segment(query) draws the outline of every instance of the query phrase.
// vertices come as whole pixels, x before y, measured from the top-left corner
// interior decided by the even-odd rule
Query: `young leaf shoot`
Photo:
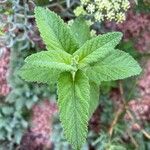
[[[56,14],[50,10],[39,7],[35,7],[35,15],[37,27],[39,28],[40,34],[44,41],[46,45],[47,51],[42,51],[38,53],[34,54],[30,56],[25,59],[25,64],[20,70],[20,76],[25,80],[30,82],[47,83],[47,84],[56,83],[58,88],[57,92],[58,96],[58,106],[60,115],[60,119],[64,130],[65,137],[72,145],[75,150],[80,150],[86,139],[88,130],[88,122],[93,113],[97,107],[99,103],[99,86],[102,81],[108,81],[122,79],[130,77],[136,75],[140,74],[141,69],[137,62],[127,53],[123,51],[116,49],[115,48],[120,41],[122,37],[122,33],[118,32],[113,32],[105,34],[92,38],[90,36],[90,30],[84,19],[81,18],[76,20],[70,27]]]

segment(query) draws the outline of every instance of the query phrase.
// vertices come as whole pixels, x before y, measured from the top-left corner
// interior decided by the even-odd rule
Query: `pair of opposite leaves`
[[[38,53],[34,54],[30,56],[25,59],[25,65],[21,68],[20,72],[20,76],[27,81],[33,82],[46,83],[50,84],[53,83],[57,83],[58,91],[57,90],[58,98],[58,103],[60,115],[60,120],[61,120],[65,135],[68,141],[73,145],[74,149],[79,150],[82,146],[86,139],[88,128],[87,128],[89,119],[99,103],[99,85],[101,81],[108,81],[121,79],[135,75],[139,74],[141,71],[141,69],[137,62],[128,54],[123,51],[115,49],[116,46],[120,41],[122,37],[122,33],[118,32],[113,32],[91,38],[90,34],[90,30],[85,21],[81,18],[76,19],[73,24],[69,26],[63,22],[63,20],[53,12],[38,6],[35,10],[35,14],[36,22],[40,32],[42,38],[46,45],[47,51],[42,51]]]

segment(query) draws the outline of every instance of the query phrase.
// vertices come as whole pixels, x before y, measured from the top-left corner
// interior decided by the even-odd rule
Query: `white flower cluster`
[[[104,19],[112,21],[113,20],[114,20],[118,23],[122,22],[124,21],[126,17],[125,16],[125,12],[129,9],[130,5],[130,2],[127,0],[81,0],[81,5],[77,7],[74,11],[75,15],[78,16],[82,14],[83,15],[87,15],[95,19],[93,20],[99,22],[104,21]]]

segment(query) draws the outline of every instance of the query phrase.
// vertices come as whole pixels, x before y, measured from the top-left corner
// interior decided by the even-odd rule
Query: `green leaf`
[[[90,88],[87,76],[81,71],[78,71],[75,76],[75,79],[73,80],[72,74],[66,72],[61,74],[59,79],[58,82],[58,103],[60,114],[60,120],[61,120],[65,135],[68,140],[73,146],[76,150],[80,150],[81,147],[84,143],[86,139],[87,134],[87,130],[89,111],[89,110]]]
[[[21,68],[19,72],[19,74],[21,77],[23,79],[29,82],[34,82],[43,83],[52,84],[56,83],[60,73],[62,72],[56,69],[51,69],[51,70],[48,68],[43,68],[35,66],[32,65],[32,66],[29,64],[27,64]]]
[[[117,50],[110,53],[104,58],[100,60],[99,61],[99,62],[92,64],[90,68],[88,70],[87,68],[87,73],[90,79],[96,83],[100,83],[102,81],[108,81],[122,79],[132,76],[140,74],[141,70],[141,69],[137,62],[127,53],[123,51]]]
[[[38,53],[37,53],[30,56],[25,59],[25,65],[21,68],[20,73],[19,73],[21,77],[27,81],[31,82],[48,83],[54,83],[56,82],[58,78],[60,73],[64,71],[71,71],[75,69],[70,65],[71,63],[71,55],[63,51],[43,51]]]
[[[42,51],[31,55],[26,58],[25,61],[26,63],[30,63],[34,64],[38,63],[39,65],[39,62],[41,66],[43,65],[47,65],[49,63],[51,64],[60,63],[60,65],[63,64],[70,66],[72,60],[72,56],[64,51],[59,50],[55,51],[51,50],[52,51]],[[65,69],[59,66],[53,66],[55,67],[59,67],[59,69],[63,69],[63,70]],[[54,67],[51,65],[50,65],[50,66]]]
[[[90,29],[85,20],[83,17],[77,17],[79,18],[75,19],[74,23],[70,26],[72,27],[70,27],[72,32],[75,37],[75,38],[79,44],[80,47],[88,40],[91,38],[90,31]]]
[[[48,50],[63,50],[69,53],[72,53],[78,49],[78,44],[77,44],[75,39],[74,38],[71,34],[70,28],[65,24],[61,18],[53,12],[47,9],[45,9],[41,7],[36,7],[35,10],[35,14],[36,22],[42,37],[46,45]]]
[[[100,90],[99,89],[99,85],[98,85],[93,82],[91,82],[90,85],[90,95],[89,110],[89,119],[90,119],[92,115],[95,111],[99,104],[99,94]]]
[[[112,32],[110,33],[109,33],[102,35],[96,37],[92,39],[87,41],[79,50],[74,53],[74,56],[79,56],[79,64],[80,68],[86,66],[88,64],[95,62],[100,58],[102,58],[106,56],[110,51],[114,50],[114,47],[118,44],[122,37],[122,33],[118,32]]]

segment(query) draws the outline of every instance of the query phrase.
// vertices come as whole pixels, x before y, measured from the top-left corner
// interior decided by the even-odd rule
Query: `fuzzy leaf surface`
[[[99,91],[100,93],[99,89],[99,85],[95,84],[94,82],[90,82],[90,95],[89,110],[89,120],[93,114],[98,106],[99,104]]]
[[[38,67],[34,65],[26,64],[20,69],[19,74],[21,77],[23,79],[29,82],[45,83],[49,84],[53,84],[57,82],[59,75],[62,72],[56,69],[51,69],[51,70],[48,68],[44,67],[44,69],[42,66],[42,68],[38,66]]]
[[[58,82],[58,103],[60,114],[60,120],[61,120],[65,135],[68,140],[73,146],[75,150],[80,150],[86,139],[87,134],[87,130],[89,110],[90,89],[90,88],[87,76],[81,71],[78,71],[76,74],[74,81],[71,73],[67,73],[67,72],[61,74],[59,79]]]
[[[48,50],[63,50],[69,53],[73,53],[74,51],[78,49],[78,45],[76,42],[76,41],[72,35],[70,29],[58,15],[51,11],[47,9],[45,9],[41,7],[36,7],[35,10],[35,14],[36,22],[40,32],[41,36],[43,39],[46,45]]]
[[[41,63],[41,65],[43,65],[47,63],[62,63],[59,65],[63,64],[68,65],[72,64],[71,63],[72,56],[66,52],[64,51],[59,50],[55,51],[51,50],[52,51],[42,51],[31,55],[26,58],[25,61],[27,63]],[[59,67],[60,66],[55,66],[55,67]],[[60,67],[60,69],[64,69],[62,68]]]
[[[95,62],[100,58],[102,58],[106,56],[110,51],[114,50],[114,48],[120,41],[122,37],[122,33],[118,32],[113,32],[109,33],[102,35],[96,37],[91,39],[92,40],[88,40],[79,50],[74,53],[74,56],[79,56],[79,65],[82,67],[86,66],[88,64]]]
[[[34,82],[45,83],[49,83],[52,81],[56,82],[57,78],[58,79],[60,72],[74,70],[74,68],[70,65],[71,61],[71,55],[63,51],[43,51],[38,53],[37,53],[30,56],[25,59],[25,65],[21,68],[20,72],[20,76],[27,81]]]
[[[88,40],[91,38],[90,31],[90,29],[86,22],[84,18],[80,17],[79,17],[76,19],[75,20],[71,26],[71,28],[70,26],[72,32],[75,37],[76,41],[78,42],[80,47]]]
[[[136,60],[134,60],[134,58],[127,53],[123,51],[119,50],[116,50],[110,53],[104,58],[100,60],[96,63],[93,63],[89,69],[87,71],[88,77],[89,75],[90,80],[94,81],[95,83],[99,83],[102,81],[108,81],[122,79],[132,76],[140,74],[141,70],[141,68],[138,64]]]

